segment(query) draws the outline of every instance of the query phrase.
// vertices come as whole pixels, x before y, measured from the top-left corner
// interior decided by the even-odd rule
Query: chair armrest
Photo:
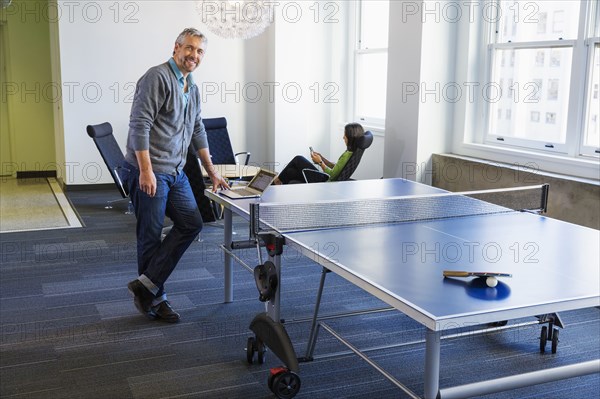
[[[237,160],[238,155],[244,155],[246,157],[245,160],[244,165],[248,165],[251,154],[250,152],[238,152],[240,153],[235,153],[234,156],[236,158],[236,162]]]
[[[325,182],[329,180],[329,175],[323,172],[308,168],[302,169],[302,173],[304,177],[306,183],[310,183]]]

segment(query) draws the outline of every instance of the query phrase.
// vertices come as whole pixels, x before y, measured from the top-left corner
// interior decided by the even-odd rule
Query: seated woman
[[[350,123],[345,126],[343,138],[347,148],[345,152],[341,155],[336,163],[329,161],[319,153],[315,151],[311,151],[312,162],[308,160],[304,157],[299,155],[293,158],[291,162],[284,168],[274,180],[274,184],[287,184],[292,181],[305,181],[301,170],[306,169],[319,170],[314,164],[317,164],[329,177],[328,181],[335,181],[357,147],[357,140],[365,134],[364,129],[359,123]]]

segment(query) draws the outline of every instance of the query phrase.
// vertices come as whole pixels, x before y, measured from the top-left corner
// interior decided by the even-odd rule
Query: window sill
[[[595,184],[600,184],[600,164],[598,159],[590,158],[575,158],[551,154],[545,154],[521,149],[500,147],[484,144],[464,143],[453,152],[457,155],[485,159],[495,162],[499,162],[516,167],[524,167],[530,170],[535,170],[540,173],[556,174],[562,176],[567,176],[577,179],[583,179],[588,182]]]
[[[375,125],[365,124],[361,123],[365,131],[371,131],[373,135],[378,136],[384,136],[385,134],[385,128],[381,126],[377,125]]]
[[[381,136],[381,137],[385,136],[385,128],[384,126],[365,123],[360,121],[358,121],[364,129],[366,131],[371,131],[374,136]],[[353,121],[346,121],[346,122],[339,124],[340,131],[342,131],[343,132],[345,125],[352,122]]]

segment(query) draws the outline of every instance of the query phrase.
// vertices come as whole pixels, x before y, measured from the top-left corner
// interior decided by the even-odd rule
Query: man
[[[191,142],[198,150],[198,154],[213,183],[213,190],[228,188],[227,184],[216,172],[212,164],[205,131],[200,114],[200,94],[191,74],[200,64],[205,54],[207,43],[206,37],[196,29],[187,28],[177,37],[172,58],[167,62],[149,69],[138,81],[131,111],[125,163],[122,174],[135,210],[137,221],[136,231],[137,237],[138,278],[127,285],[134,298],[134,304],[141,313],[151,320],[158,319],[168,322],[178,322],[181,316],[169,305],[164,287],[165,283],[183,254],[202,228],[202,220],[188,180],[183,170],[187,152]],[[161,235],[165,214],[174,222],[173,227],[161,242]]]

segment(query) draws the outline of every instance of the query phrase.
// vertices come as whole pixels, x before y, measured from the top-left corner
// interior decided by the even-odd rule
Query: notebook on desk
[[[233,188],[221,191],[220,193],[232,199],[260,197],[265,190],[270,186],[277,174],[268,170],[260,169],[247,186]]]

